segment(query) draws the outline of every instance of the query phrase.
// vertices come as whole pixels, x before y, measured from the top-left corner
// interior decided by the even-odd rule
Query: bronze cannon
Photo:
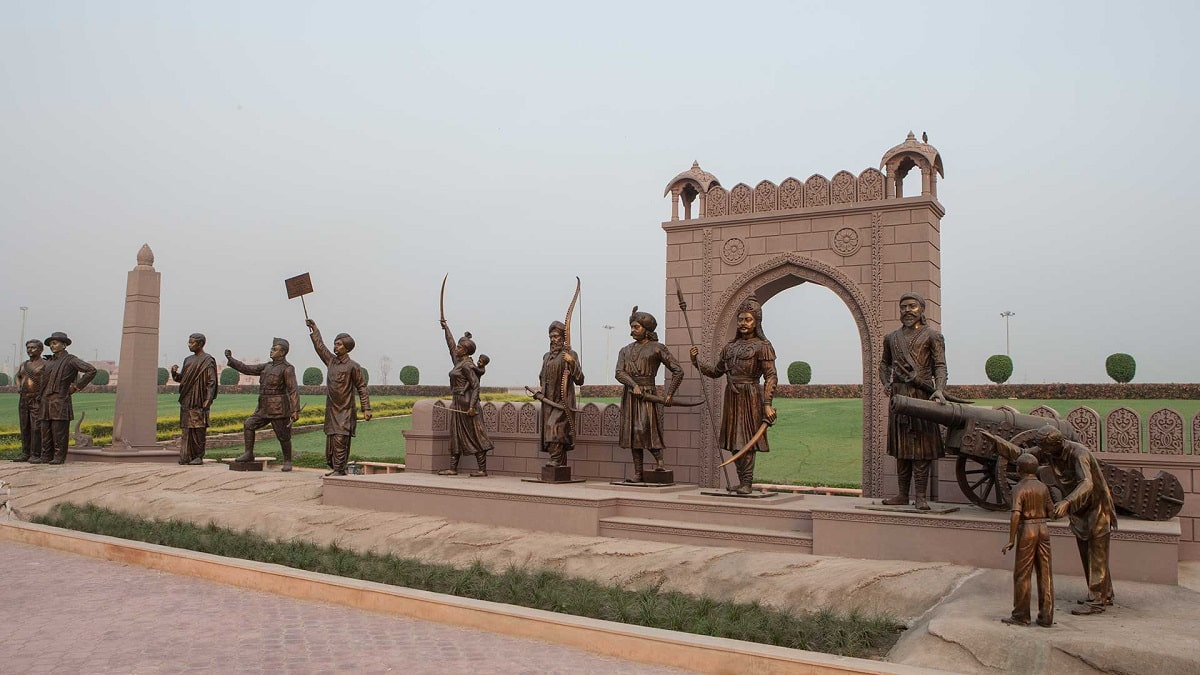
[[[1011,508],[1011,489],[1019,480],[1015,465],[1000,455],[993,442],[979,432],[987,431],[1020,446],[1029,445],[1036,430],[1047,424],[1058,428],[1067,440],[1078,440],[1074,430],[1068,421],[1021,414],[1007,410],[952,403],[943,404],[894,394],[891,401],[891,412],[936,422],[946,428],[946,446],[948,454],[956,457],[956,478],[962,492],[973,503],[988,510],[1002,511]],[[1100,461],[1116,507],[1121,512],[1148,520],[1167,520],[1177,515],[1182,508],[1184,495],[1182,485],[1173,474],[1160,471],[1153,479],[1147,479],[1137,469],[1123,469]],[[1052,472],[1044,467],[1038,476],[1050,486],[1056,498],[1060,498]]]

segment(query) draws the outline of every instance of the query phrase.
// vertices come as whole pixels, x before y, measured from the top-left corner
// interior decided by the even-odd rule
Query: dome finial
[[[143,244],[137,255],[137,263],[139,268],[153,268],[154,259],[154,255],[148,244]]]

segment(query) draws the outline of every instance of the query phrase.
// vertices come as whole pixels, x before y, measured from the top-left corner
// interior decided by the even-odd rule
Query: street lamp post
[[[1015,312],[1009,311],[1006,310],[1000,314],[1005,320],[1006,332],[1006,355],[1011,356],[1010,351],[1010,342],[1009,319],[1010,317],[1015,316]]]
[[[606,331],[606,348],[605,352],[606,360],[605,371],[606,373],[611,372],[610,363],[610,355],[611,331],[615,326],[606,324],[602,326]]]

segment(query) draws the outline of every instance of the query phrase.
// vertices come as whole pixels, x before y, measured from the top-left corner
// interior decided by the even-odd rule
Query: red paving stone
[[[686,672],[614,659],[563,646],[317,602],[304,601],[22,544],[0,542],[0,609],[4,618],[4,635],[0,639],[0,671],[7,673],[362,673],[681,673]]]

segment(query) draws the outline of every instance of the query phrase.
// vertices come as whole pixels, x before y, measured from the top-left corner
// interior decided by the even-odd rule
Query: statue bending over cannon
[[[1012,507],[1012,487],[1021,479],[1014,464],[997,451],[996,444],[980,432],[987,432],[1022,447],[1030,446],[1038,429],[1048,425],[1058,429],[1066,440],[1076,440],[1075,431],[1068,421],[1020,414],[1005,410],[949,402],[944,404],[894,394],[891,400],[892,412],[935,422],[947,428],[946,447],[948,455],[956,456],[956,477],[963,494],[973,503],[988,510],[1007,511]],[[1172,473],[1160,472],[1152,479],[1145,479],[1137,469],[1124,469],[1100,462],[1115,505],[1119,511],[1147,520],[1167,520],[1177,515],[1183,507],[1183,487]],[[1057,486],[1052,473],[1042,470],[1038,475],[1054,490]]]

